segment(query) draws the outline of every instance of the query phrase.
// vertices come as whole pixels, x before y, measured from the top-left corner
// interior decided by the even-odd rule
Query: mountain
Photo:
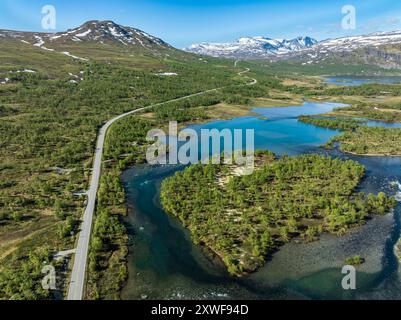
[[[233,43],[204,43],[191,45],[191,46],[183,50],[194,53],[219,57],[233,58],[252,59],[269,58],[279,56],[281,56],[314,46],[317,42],[316,40],[309,37],[299,37],[291,40],[283,39],[273,39],[262,37],[243,37]]]
[[[140,67],[151,56],[157,60],[163,57],[175,56],[184,59],[197,58],[185,52],[219,57],[241,59],[267,59],[273,61],[289,60],[299,62],[304,65],[310,65],[322,63],[362,64],[373,65],[385,68],[401,68],[401,30],[389,32],[382,32],[365,35],[324,40],[319,42],[309,36],[290,39],[272,39],[265,37],[243,37],[232,43],[207,43],[195,44],[181,51],[174,48],[164,41],[141,30],[116,24],[112,21],[105,21],[93,20],[85,23],[79,27],[56,33],[28,32],[5,30],[0,30],[0,43],[7,48],[13,48],[19,52],[30,49],[40,50],[44,53],[52,52],[66,56],[70,59],[85,61],[91,60],[116,61],[132,65],[132,57],[136,59],[135,66]],[[143,61],[139,58],[143,57]]]
[[[308,64],[318,63],[324,61],[332,59],[339,59],[344,62],[356,62],[380,66],[386,68],[401,67],[401,30],[387,32],[381,32],[364,35],[324,40],[309,48],[289,55],[284,58],[301,60]]]
[[[396,31],[374,33],[367,35],[356,36],[339,38],[335,39],[330,39],[323,41],[313,48],[316,51],[322,51],[327,50],[333,52],[348,52],[356,50],[367,46],[378,47],[384,45],[401,44],[401,29]]]
[[[319,42],[309,37],[301,37],[290,40],[272,39],[261,37],[249,37],[241,38],[237,41],[233,43],[207,43],[195,44],[183,50],[190,52],[217,57],[245,59],[293,60],[298,61],[305,65],[308,64],[329,63],[334,61],[338,63],[374,65],[385,68],[401,68],[401,30],[387,32],[379,32],[366,35],[355,36],[324,40]]]
[[[41,70],[47,60],[52,66],[56,60],[74,60],[83,62],[92,61],[99,61],[111,64],[122,64],[136,68],[146,68],[152,65],[156,69],[161,66],[160,58],[179,57],[185,59],[192,55],[174,48],[162,40],[139,29],[123,26],[110,21],[93,20],[85,23],[78,27],[62,32],[53,33],[37,32],[29,32],[6,30],[0,30],[0,51],[7,52],[20,62],[23,68],[32,69],[36,68]],[[26,65],[27,57],[31,57],[31,63]],[[58,70],[52,70],[53,75]]]
[[[65,32],[51,33],[46,33],[26,32],[6,30],[0,30],[0,39],[16,39],[26,43],[30,43],[35,46],[46,50],[47,46],[76,43],[89,42],[93,42],[103,44],[117,44],[127,46],[136,46],[151,49],[157,47],[172,48],[162,40],[147,33],[141,30],[129,27],[122,26],[117,24],[112,21],[103,21],[93,20],[85,23],[78,28],[70,29]]]

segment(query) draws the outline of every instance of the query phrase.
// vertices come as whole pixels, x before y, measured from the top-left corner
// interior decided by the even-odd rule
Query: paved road
[[[221,87],[189,95],[183,97],[152,105],[125,113],[114,118],[109,121],[100,129],[97,142],[93,166],[92,176],[89,190],[87,196],[87,206],[85,210],[77,245],[68,293],[67,300],[83,300],[87,262],[92,226],[96,203],[97,190],[98,190],[101,171],[102,158],[106,134],[111,125],[117,121],[127,116],[144,111],[148,109],[162,105],[169,102],[178,101],[216,91],[225,87]],[[254,80],[246,85],[253,85],[257,83],[257,79],[251,79]],[[241,75],[250,71],[249,68],[237,74]],[[237,66],[237,61],[234,65]]]

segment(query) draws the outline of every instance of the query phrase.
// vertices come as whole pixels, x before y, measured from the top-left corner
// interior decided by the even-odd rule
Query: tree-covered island
[[[219,256],[226,266],[230,274],[240,276],[254,271],[263,265],[268,257],[282,245],[295,239],[307,241],[317,240],[320,234],[327,232],[338,235],[344,235],[350,228],[363,224],[371,214],[384,214],[396,205],[395,199],[387,197],[384,193],[366,195],[355,191],[364,174],[364,166],[354,161],[344,161],[318,155],[306,155],[295,157],[284,157],[278,160],[271,152],[258,152],[256,158],[256,169],[253,174],[245,176],[238,175],[238,167],[225,165],[193,165],[165,180],[162,185],[161,198],[164,209],[170,214],[178,218],[191,233],[194,243],[203,245]]]
[[[343,152],[354,154],[372,156],[401,156],[401,128],[392,128],[376,126],[367,126],[363,120],[358,120],[348,117],[338,117],[336,118],[316,116],[299,116],[299,121],[330,129],[341,130],[343,133],[332,138],[326,145],[326,147],[331,148],[337,143],[339,143],[339,149]]]

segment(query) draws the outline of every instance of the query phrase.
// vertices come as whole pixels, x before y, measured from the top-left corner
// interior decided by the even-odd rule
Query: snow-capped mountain
[[[324,40],[319,42],[309,37],[301,37],[289,40],[277,39],[271,39],[263,37],[249,37],[241,38],[237,41],[233,43],[207,43],[195,44],[185,49],[186,51],[210,56],[243,59],[299,60],[306,64],[318,63],[333,58],[339,59],[345,62],[355,62],[371,64],[383,66],[396,67],[401,66],[401,30],[387,32],[381,32],[365,35],[355,36]]]
[[[360,63],[379,66],[385,68],[401,68],[401,30],[395,31],[374,33],[366,35],[355,36],[324,40],[307,49],[294,52],[285,56],[284,59],[295,59],[303,62],[303,64],[315,64],[333,59],[347,63]]]
[[[152,48],[156,46],[171,47],[162,40],[146,33],[146,32],[134,28],[122,26],[117,24],[112,21],[101,21],[95,20],[86,22],[80,27],[68,30],[66,32],[50,33],[45,33],[25,32],[5,30],[0,30],[0,38],[11,38],[18,39],[24,42],[31,43],[38,47],[45,48],[54,44],[61,44],[71,42],[79,43],[80,42],[89,42],[107,43],[111,44],[113,43],[126,46],[134,45],[146,48]]]
[[[77,41],[92,41],[103,42],[116,41],[124,45],[139,45],[145,47],[157,45],[164,46],[168,46],[164,41],[138,29],[122,26],[117,24],[112,21],[98,21],[96,20],[87,22],[78,28],[68,30],[64,33],[58,33],[49,37],[49,41],[64,41],[68,40]]]
[[[286,39],[273,39],[262,37],[243,37],[232,43],[204,43],[191,45],[191,46],[183,50],[194,53],[218,57],[237,58],[267,58],[284,55],[314,46],[317,42],[316,40],[309,37],[300,37],[288,40]]]
[[[334,39],[330,39],[320,42],[313,50],[327,50],[339,52],[347,51],[351,51],[362,48],[368,46],[378,47],[384,45],[401,44],[401,30],[395,30],[397,31],[375,33],[367,35],[355,36]]]

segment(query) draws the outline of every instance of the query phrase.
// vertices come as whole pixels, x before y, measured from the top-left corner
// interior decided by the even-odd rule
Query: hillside
[[[62,32],[51,33],[26,32],[6,30],[0,30],[0,56],[13,66],[29,64],[31,68],[37,68],[44,72],[50,72],[54,77],[54,72],[58,72],[58,66],[53,70],[54,62],[58,61],[61,68],[66,64],[89,63],[95,61],[113,64],[124,64],[128,67],[139,68],[162,67],[162,60],[174,57],[181,59],[191,59],[191,55],[175,49],[164,41],[145,32],[134,28],[121,26],[111,21],[89,21],[79,27]]]

